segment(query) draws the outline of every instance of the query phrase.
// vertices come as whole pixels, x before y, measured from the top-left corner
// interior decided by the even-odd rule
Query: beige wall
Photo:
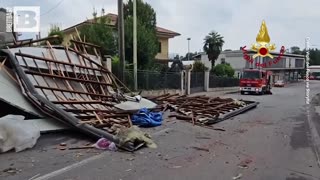
[[[72,32],[65,33],[64,42],[63,40],[63,45],[67,46],[70,40],[71,40],[71,36],[72,34],[75,38],[76,36],[76,31],[70,31]]]
[[[161,43],[161,53],[159,53],[156,55],[156,59],[169,59],[169,39],[167,38],[159,38],[159,42]]]

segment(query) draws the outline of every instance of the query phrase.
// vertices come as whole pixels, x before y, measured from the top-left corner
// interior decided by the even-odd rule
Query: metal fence
[[[209,88],[226,87],[232,87],[239,86],[239,79],[237,78],[226,77],[222,77],[211,75],[210,74],[209,81]]]
[[[191,77],[190,81],[191,81],[190,87],[193,88],[197,88],[204,87],[204,72],[191,72]]]
[[[138,86],[138,90],[150,90],[171,89],[180,89],[181,87],[181,73],[169,72],[145,71],[139,70],[138,70],[137,75]],[[133,90],[134,88],[134,74],[132,70],[126,70],[124,73],[124,82],[123,82],[129,89]],[[115,72],[114,73],[117,77],[118,76],[117,74],[119,73]]]

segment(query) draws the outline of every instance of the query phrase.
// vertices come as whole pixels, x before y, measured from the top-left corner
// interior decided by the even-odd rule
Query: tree
[[[193,64],[193,65],[192,71],[195,72],[203,72],[208,70],[208,68],[204,65],[206,64],[204,64],[200,61],[195,61]]]
[[[53,45],[61,45],[63,41],[65,35],[64,34],[61,30],[59,26],[54,24],[52,24],[49,31],[48,36],[48,37],[53,36],[59,36],[55,39],[49,40],[50,44]]]
[[[235,72],[234,70],[229,63],[225,63],[227,64],[219,64],[215,66],[213,66],[215,67],[211,70],[214,75],[218,76],[222,76],[233,77]]]
[[[302,52],[298,46],[294,46],[290,48],[290,52],[293,54],[300,54],[298,55],[302,54]]]
[[[153,8],[147,3],[145,3],[141,0],[137,0],[137,44],[138,44],[137,48],[137,52],[138,68],[140,69],[144,69],[152,65],[155,57],[159,50],[159,44],[158,39],[156,35],[156,14]],[[125,39],[126,59],[129,63],[133,63],[133,4],[132,0],[129,0],[127,4],[124,5],[124,10],[125,30],[126,28],[125,35]]]
[[[185,57],[183,57],[183,60],[188,60],[189,57],[189,60],[193,60],[194,56],[198,55],[197,54],[197,52],[194,53],[190,52],[191,53],[186,53]]]
[[[177,54],[174,58],[174,60],[180,60],[180,56],[178,55]]]
[[[320,51],[317,49],[310,49],[309,54],[310,61],[310,65],[320,65]]]
[[[221,53],[224,42],[223,38],[221,35],[214,31],[212,31],[205,37],[204,42],[203,51],[207,53],[209,61],[211,61],[213,67],[215,66],[215,62],[218,57],[220,54]]]
[[[309,56],[310,62],[309,60],[310,65],[320,65],[320,50],[316,48],[317,49],[309,49]],[[305,57],[306,53],[306,49],[304,49],[301,51],[301,55],[304,55]]]
[[[104,55],[109,55],[113,56],[117,54],[118,48],[118,44],[116,32],[115,34],[113,30],[108,24],[108,21],[110,21],[107,17],[103,16],[97,18],[97,14],[95,11],[93,14],[93,20],[92,24],[85,25],[85,26],[79,29],[81,38],[88,42],[101,46],[101,50]]]
[[[137,21],[140,21],[141,25],[145,26],[146,28],[155,30],[157,22],[156,19],[156,13],[154,9],[152,8],[150,4],[146,3],[145,3],[141,0],[136,0],[137,14]],[[133,1],[131,0],[129,0],[127,4],[124,4],[124,18],[126,19],[130,17],[133,17]]]
[[[171,65],[170,70],[169,68],[169,72],[181,72],[184,68],[184,66],[181,60],[175,60]]]

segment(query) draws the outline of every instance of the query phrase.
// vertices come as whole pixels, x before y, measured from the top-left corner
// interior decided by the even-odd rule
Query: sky
[[[278,51],[283,45],[287,48],[294,46],[298,46],[303,49],[305,46],[305,38],[310,36],[310,45],[315,48],[320,48],[320,38],[319,34],[320,24],[320,12],[317,7],[320,7],[320,0],[270,0],[266,1],[254,0],[144,0],[153,7],[157,14],[157,25],[164,28],[180,33],[181,35],[170,40],[169,47],[169,53],[184,55],[188,52],[188,43],[187,38],[191,38],[190,43],[190,52],[202,51],[203,43],[205,36],[213,30],[217,32],[223,36],[225,42],[223,49],[239,50],[239,48],[246,45],[247,47],[254,43],[262,21],[265,20],[271,40],[271,43],[275,43]],[[0,0],[0,6],[8,7],[17,6],[40,6],[41,37],[46,37],[51,24],[57,24],[64,29],[92,17],[93,8],[99,10],[104,7],[106,13],[117,13],[117,0],[23,0]],[[26,33],[23,37],[35,37],[35,35]]]

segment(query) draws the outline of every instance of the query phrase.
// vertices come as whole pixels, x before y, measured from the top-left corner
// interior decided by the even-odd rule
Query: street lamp
[[[190,60],[190,42],[191,38],[187,38],[188,42],[188,60]]]

